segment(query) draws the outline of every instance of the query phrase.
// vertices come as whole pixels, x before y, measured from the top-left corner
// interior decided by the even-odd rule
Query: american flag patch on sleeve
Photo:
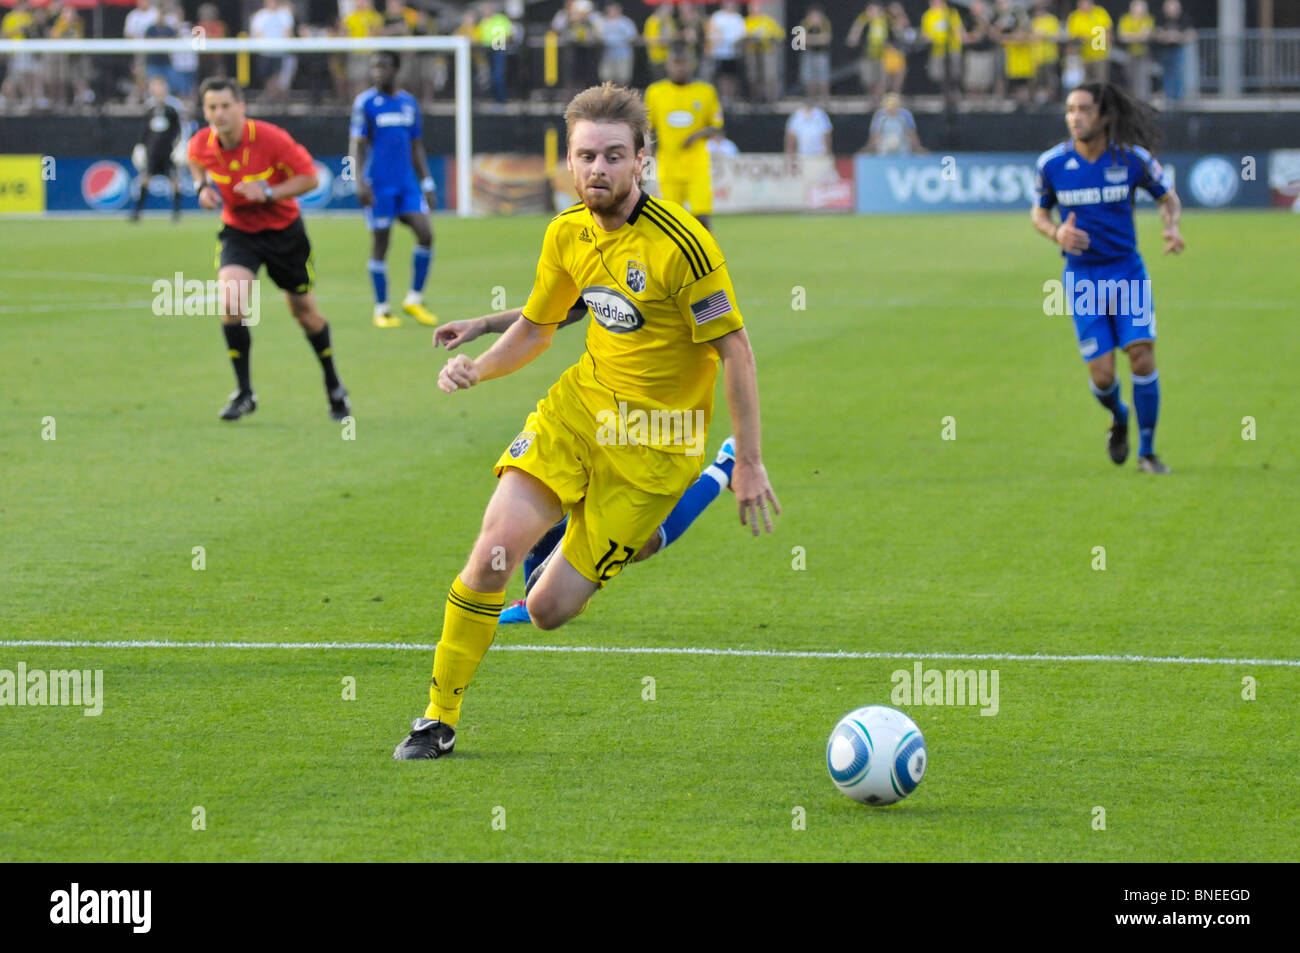
[[[697,325],[702,324],[719,316],[725,315],[733,310],[732,306],[725,290],[720,290],[691,305],[691,309]]]

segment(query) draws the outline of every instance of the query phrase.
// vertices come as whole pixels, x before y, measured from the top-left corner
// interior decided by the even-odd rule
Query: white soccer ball
[[[867,706],[852,711],[839,721],[830,735],[827,746],[827,765],[832,780],[842,793],[855,801],[876,806],[892,804],[909,795],[923,779],[928,759],[925,741],[917,725],[903,713],[885,706]]]

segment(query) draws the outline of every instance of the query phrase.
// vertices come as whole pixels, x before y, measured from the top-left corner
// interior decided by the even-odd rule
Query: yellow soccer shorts
[[[660,178],[660,188],[663,198],[684,206],[695,216],[711,214],[712,204],[712,194],[711,175],[707,172],[688,177]]]
[[[535,477],[553,491],[570,518],[562,543],[562,554],[579,573],[600,587],[617,575],[654,533],[689,486],[700,476],[701,458],[638,446],[598,444],[596,418],[569,392],[564,380],[556,384],[526,420],[523,430],[500,456],[494,468],[498,477],[512,466]]]

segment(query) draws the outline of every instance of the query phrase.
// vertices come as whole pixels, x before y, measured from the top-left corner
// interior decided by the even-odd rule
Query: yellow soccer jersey
[[[702,442],[710,418],[719,358],[708,343],[744,326],[723,256],[714,238],[681,205],[651,198],[643,192],[628,222],[612,233],[601,229],[583,204],[572,206],[553,219],[546,232],[533,288],[522,315],[536,324],[559,324],[580,295],[591,315],[584,356],[561,377],[561,384],[579,399],[594,421],[615,413],[622,419],[637,411],[665,422],[690,416],[691,438]],[[668,452],[700,452],[665,437],[647,444]]]
[[[705,137],[697,138],[690,146],[683,148],[683,143],[690,134],[704,128],[723,125],[723,116],[716,90],[711,84],[698,81],[680,85],[666,79],[651,84],[646,90],[645,102],[655,138],[655,149],[660,167],[659,177],[685,178],[709,172],[709,156]]]

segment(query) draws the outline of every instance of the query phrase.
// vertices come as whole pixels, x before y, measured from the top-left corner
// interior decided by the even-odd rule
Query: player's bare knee
[[[562,606],[555,598],[548,598],[544,593],[534,593],[527,601],[529,616],[534,626],[542,630],[551,630],[561,627],[572,618],[574,614],[567,606]]]
[[[1138,344],[1131,346],[1129,353],[1131,372],[1138,375],[1149,375],[1155,371],[1155,363],[1153,347],[1149,344]]]

